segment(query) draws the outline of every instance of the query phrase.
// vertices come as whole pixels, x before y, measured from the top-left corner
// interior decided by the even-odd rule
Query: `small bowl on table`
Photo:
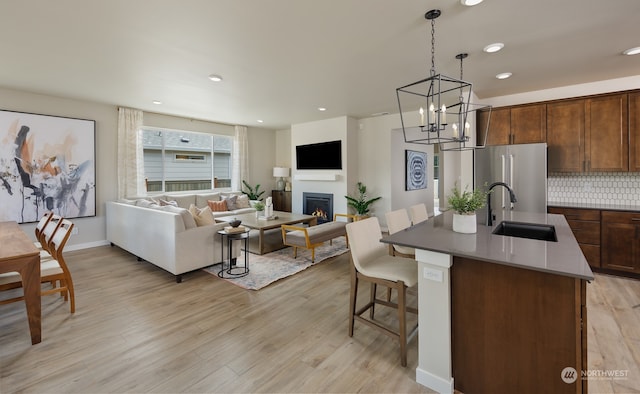
[[[234,228],[236,228],[241,224],[241,220],[234,218],[233,220],[229,222],[229,225]]]

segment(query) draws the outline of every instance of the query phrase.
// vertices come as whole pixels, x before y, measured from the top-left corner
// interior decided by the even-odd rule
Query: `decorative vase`
[[[477,229],[476,222],[476,213],[470,214],[461,214],[453,213],[453,231],[467,234],[476,233]]]

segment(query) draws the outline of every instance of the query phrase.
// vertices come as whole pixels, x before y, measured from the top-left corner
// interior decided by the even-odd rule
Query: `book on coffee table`
[[[228,226],[224,227],[225,232],[231,234],[237,233],[241,233],[246,231],[246,229],[245,227],[240,225],[241,226],[235,227]]]

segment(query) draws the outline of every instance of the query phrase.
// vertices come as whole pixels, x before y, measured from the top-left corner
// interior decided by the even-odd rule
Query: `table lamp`
[[[276,190],[282,191],[285,187],[285,183],[284,178],[289,176],[289,168],[283,167],[274,167],[273,170],[273,176],[279,178],[276,183]]]

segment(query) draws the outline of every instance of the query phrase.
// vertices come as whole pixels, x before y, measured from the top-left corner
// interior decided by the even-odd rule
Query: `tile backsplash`
[[[547,184],[547,198],[549,202],[565,203],[617,204],[636,207],[640,207],[640,173],[615,172],[615,173],[604,172],[600,173],[549,173]]]

